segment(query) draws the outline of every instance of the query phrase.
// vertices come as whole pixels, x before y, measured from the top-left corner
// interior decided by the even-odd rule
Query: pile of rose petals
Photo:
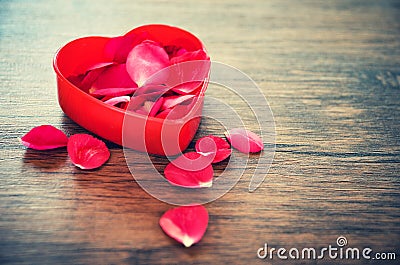
[[[146,83],[153,75],[171,66],[190,61],[209,61],[209,57],[203,49],[190,51],[178,45],[167,45],[154,41],[150,35],[146,33],[137,34],[130,32],[125,35],[112,38],[106,44],[101,58],[108,58],[91,65],[82,65],[77,68],[74,74],[68,77],[69,81],[82,90],[107,104],[126,110],[132,100],[129,110],[139,114],[151,117],[175,119],[182,117],[190,110],[200,93],[202,82],[185,82],[171,87],[165,86],[164,80],[159,78],[158,83],[151,82],[151,84]],[[204,64],[204,69],[201,80],[207,77],[209,65]]]
[[[201,138],[197,141],[195,146],[196,152],[188,152],[177,158],[167,165],[164,171],[165,178],[173,185],[189,188],[198,188],[211,187],[214,175],[212,164],[218,163],[228,158],[231,154],[231,147],[228,142],[217,136],[210,135]],[[82,169],[92,169],[100,167],[109,159],[110,153],[106,145],[100,140],[88,134],[77,134],[73,135],[68,138],[62,131],[50,125],[42,125],[32,129],[19,140],[28,148],[39,150],[48,150],[67,146],[68,154],[73,164]],[[203,205],[189,205],[173,208],[164,213],[160,219],[159,224],[162,229],[167,235],[181,243],[186,247],[189,247],[201,240],[207,229],[209,217],[207,210]],[[226,137],[233,147],[244,153],[249,153],[260,152],[263,148],[263,143],[260,137],[253,132],[240,128],[235,128],[226,132]]]
[[[67,147],[68,154],[73,164],[82,169],[94,169],[103,165],[110,157],[110,152],[104,142],[88,134],[77,134],[73,135],[68,138],[62,131],[50,125],[42,125],[32,129],[20,139],[21,143],[26,147],[37,150],[48,150],[63,147]]]
[[[196,152],[190,152],[183,154],[168,164],[164,170],[164,174],[167,181],[173,185],[188,188],[198,188],[211,187],[212,185],[214,172],[211,164],[214,164],[222,161],[228,158],[231,154],[231,146],[223,139],[216,136],[211,135],[200,138],[195,145]],[[244,153],[253,153],[260,152],[264,148],[262,140],[259,136],[252,132],[241,128],[235,128],[226,132],[226,137],[233,147]]]

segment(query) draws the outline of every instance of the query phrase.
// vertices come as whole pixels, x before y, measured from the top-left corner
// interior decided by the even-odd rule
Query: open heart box
[[[90,131],[117,144],[139,151],[162,155],[175,155],[185,150],[193,138],[200,124],[204,95],[208,83],[207,79],[203,82],[199,93],[192,105],[191,110],[180,119],[164,119],[151,117],[128,111],[106,104],[85,92],[66,79],[75,73],[77,68],[82,68],[82,65],[89,65],[103,61],[108,58],[103,58],[105,46],[111,38],[105,37],[84,37],[70,42],[61,48],[54,57],[53,66],[57,76],[58,98],[60,106],[66,115],[78,124]],[[140,34],[145,32],[151,39],[165,46],[170,45],[178,45],[191,52],[200,49],[206,50],[199,39],[190,33],[179,28],[165,25],[145,25],[134,29],[128,33]],[[207,70],[209,75],[209,67]]]

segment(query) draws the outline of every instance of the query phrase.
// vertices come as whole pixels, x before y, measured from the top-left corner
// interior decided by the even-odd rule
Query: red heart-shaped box
[[[54,58],[53,66],[57,76],[58,98],[60,106],[66,115],[81,126],[98,135],[117,144],[125,146],[139,151],[162,155],[175,155],[186,149],[197,131],[201,118],[204,95],[207,85],[207,79],[204,84],[190,112],[182,118],[173,120],[149,117],[120,109],[106,104],[83,91],[68,81],[67,77],[74,75],[74,71],[78,68],[109,60],[111,58],[104,58],[104,49],[110,38],[106,37],[84,37],[70,42],[58,50]],[[143,26],[133,29],[130,33],[140,34],[146,32],[152,39],[163,45],[178,45],[189,51],[193,51],[205,48],[199,39],[187,31],[173,26],[152,24]]]

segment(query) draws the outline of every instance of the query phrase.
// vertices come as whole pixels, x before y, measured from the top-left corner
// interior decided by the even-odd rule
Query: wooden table
[[[171,264],[177,263],[244,264],[293,263],[279,258],[260,260],[256,251],[267,243],[271,247],[295,248],[336,246],[336,238],[346,236],[349,247],[360,248],[371,247],[374,252],[396,252],[399,261],[400,231],[399,175],[400,147],[400,7],[398,1],[233,1],[180,1],[174,4],[167,1],[120,1],[71,1],[0,1],[0,115],[1,121],[0,142],[0,264]],[[264,183],[253,193],[247,192],[251,172],[247,172],[233,189],[223,197],[206,205],[210,215],[210,223],[205,236],[199,244],[187,249],[165,235],[158,225],[159,217],[172,206],[153,198],[140,188],[127,168],[122,147],[106,142],[112,153],[109,162],[98,170],[86,172],[75,168],[68,159],[64,148],[48,152],[26,150],[17,139],[33,127],[42,124],[51,124],[69,133],[87,132],[64,115],[57,103],[55,76],[52,67],[52,58],[56,50],[70,40],[87,35],[120,35],[134,27],[150,23],[172,24],[189,30],[202,39],[213,59],[237,67],[256,81],[269,101],[276,123],[276,152],[274,161]],[[205,118],[195,139],[209,132],[219,133],[212,122]],[[297,263],[333,264],[341,261],[325,258],[318,261],[304,260]],[[362,259],[347,262],[359,264],[368,262]],[[249,169],[254,167],[257,159],[250,159]],[[385,260],[384,264],[397,264]],[[209,93],[219,93],[210,89]]]

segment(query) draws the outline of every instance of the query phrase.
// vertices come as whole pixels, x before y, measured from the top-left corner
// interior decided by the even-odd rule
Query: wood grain
[[[95,1],[42,1],[0,1],[0,127],[0,264],[226,264],[271,264],[271,260],[258,260],[256,251],[266,243],[274,247],[310,247],[321,248],[334,243],[339,235],[346,236],[350,247],[370,247],[376,252],[396,252],[399,260],[400,234],[399,172],[400,154],[400,7],[398,1],[260,1],[165,1]],[[202,39],[213,59],[237,67],[255,80],[266,96],[274,114],[277,134],[275,159],[264,183],[253,194],[247,191],[252,170],[247,170],[237,185],[223,197],[206,205],[210,215],[210,223],[206,235],[199,244],[187,250],[166,236],[158,226],[158,219],[170,206],[150,196],[135,182],[126,165],[122,148],[110,143],[111,157],[106,166],[94,171],[82,171],[71,165],[64,149],[47,152],[27,150],[16,140],[35,125],[52,124],[71,134],[85,131],[63,114],[57,103],[55,76],[52,69],[52,58],[56,50],[70,40],[87,35],[119,35],[140,24],[165,23],[186,28]],[[219,124],[209,119],[204,119],[196,139],[209,133],[221,134]],[[327,259],[317,261],[304,261],[304,263],[333,264],[339,261]],[[226,99],[240,110],[241,102],[230,96]],[[251,157],[249,169],[256,167],[257,157]],[[210,88],[207,95],[218,96],[219,90]],[[274,263],[288,264],[292,262],[273,259]],[[355,260],[348,263],[365,264],[365,260]],[[155,158],[161,166],[165,160]],[[396,264],[395,260],[384,264]],[[224,170],[222,165],[216,171]]]

